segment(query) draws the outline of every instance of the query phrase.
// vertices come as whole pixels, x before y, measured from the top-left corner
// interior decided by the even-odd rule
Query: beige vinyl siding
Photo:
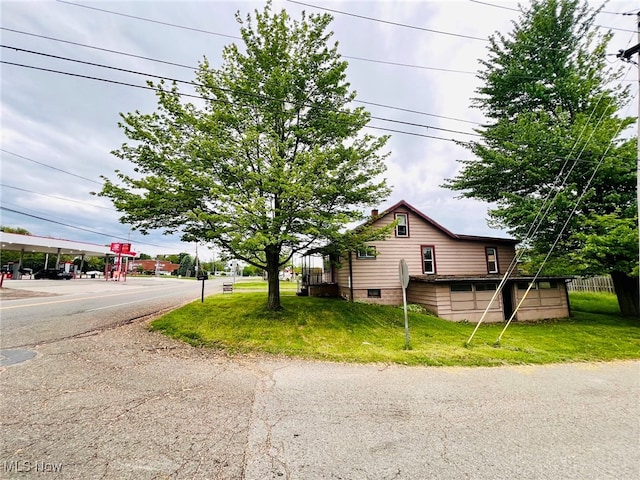
[[[438,316],[438,305],[437,301],[438,293],[436,284],[425,283],[411,282],[407,289],[407,302],[410,303],[419,304],[432,313]]]
[[[531,289],[517,312],[517,319],[521,321],[536,320],[546,318],[566,318],[569,314],[569,305],[567,304],[566,285],[563,283],[558,283],[556,288],[544,289]],[[518,305],[524,296],[526,290],[522,290],[515,288],[515,305]]]
[[[496,291],[451,292],[450,284],[441,284],[412,282],[407,290],[407,298],[408,302],[422,305],[426,309],[441,318],[457,321],[466,320],[472,322],[479,321],[484,311]],[[501,322],[504,318],[502,307],[501,296],[498,295],[487,314],[484,321],[489,322]]]
[[[444,318],[455,320],[465,320],[473,322],[479,321],[494,295],[496,290],[477,291],[475,288],[470,292],[460,292],[452,291],[449,285],[446,294],[448,294],[450,307],[448,311],[440,308],[440,315]],[[483,321],[492,322],[502,321],[504,317],[502,303],[500,294],[494,300]]]
[[[393,233],[384,241],[373,242],[369,244],[376,247],[377,255],[376,259],[359,259],[353,254],[353,266],[354,288],[399,288],[398,266],[401,259],[406,260],[410,275],[423,275],[421,246],[434,246],[436,275],[470,275],[487,274],[487,268],[485,247],[490,246],[497,247],[500,272],[505,272],[516,253],[512,244],[495,245],[496,243],[453,239],[412,213],[408,213],[409,237],[396,237]],[[348,262],[345,258],[339,277],[340,285],[348,276]],[[375,223],[381,227],[393,222],[394,215],[388,214]]]

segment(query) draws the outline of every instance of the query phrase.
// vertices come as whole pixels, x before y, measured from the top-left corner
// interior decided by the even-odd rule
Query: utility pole
[[[638,67],[638,84],[639,88],[638,93],[638,111],[637,120],[638,124],[637,145],[637,169],[636,173],[637,179],[637,196],[638,220],[639,233],[640,231],[640,10],[636,14],[636,23],[638,44],[626,50],[620,50],[617,57],[628,62],[632,62],[631,57],[635,54],[639,54],[639,58],[636,64]],[[638,242],[639,252],[639,263],[640,261],[640,234],[639,236]]]

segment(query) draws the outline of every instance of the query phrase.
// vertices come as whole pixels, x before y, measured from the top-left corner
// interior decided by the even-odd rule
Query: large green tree
[[[445,186],[461,192],[463,196],[495,203],[489,214],[494,226],[505,227],[531,250],[531,258],[544,258],[554,245],[550,266],[565,265],[569,274],[612,274],[622,313],[638,316],[638,239],[636,183],[636,141],[625,130],[634,120],[619,114],[629,101],[629,90],[619,82],[622,69],[611,65],[606,58],[611,34],[599,32],[594,25],[596,10],[577,0],[532,0],[508,34],[496,33],[492,36],[479,76],[483,82],[472,103],[486,115],[487,122],[478,129],[482,139],[465,144],[476,158],[461,161],[463,167],[455,178],[447,180]]]
[[[270,3],[261,11],[243,18],[237,14],[244,46],[230,45],[224,48],[222,66],[216,70],[204,59],[197,72],[196,90],[200,100],[188,104],[175,84],[170,88],[158,83],[158,110],[152,114],[130,113],[122,116],[121,126],[130,141],[113,154],[135,164],[135,177],[117,171],[118,182],[106,179],[101,195],[111,198],[122,215],[121,222],[132,224],[143,233],[153,228],[182,233],[183,241],[215,243],[231,256],[267,271],[269,280],[268,309],[281,309],[278,277],[279,267],[288,262],[291,256],[317,243],[336,241],[344,225],[362,218],[364,209],[385,199],[390,191],[380,176],[385,171],[384,154],[379,153],[388,140],[360,133],[371,117],[364,109],[349,107],[355,95],[346,79],[347,63],[340,58],[336,44],[330,45],[330,15],[308,15],[294,21],[286,12],[272,13]]]

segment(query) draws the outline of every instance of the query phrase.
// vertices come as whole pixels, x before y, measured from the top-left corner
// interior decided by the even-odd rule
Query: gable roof
[[[375,223],[376,221],[401,208],[408,210],[425,221],[426,222],[452,239],[474,241],[481,241],[486,242],[488,241],[502,243],[510,243],[515,244],[520,242],[516,239],[508,238],[482,236],[466,235],[456,234],[447,229],[428,216],[418,210],[404,200],[400,200],[398,203],[388,208],[377,216],[370,219],[367,223]]]

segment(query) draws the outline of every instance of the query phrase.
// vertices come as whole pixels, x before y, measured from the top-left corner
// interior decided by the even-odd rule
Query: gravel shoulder
[[[13,300],[29,298],[45,297],[58,295],[54,293],[41,292],[29,290],[2,287],[0,290],[0,301]]]

